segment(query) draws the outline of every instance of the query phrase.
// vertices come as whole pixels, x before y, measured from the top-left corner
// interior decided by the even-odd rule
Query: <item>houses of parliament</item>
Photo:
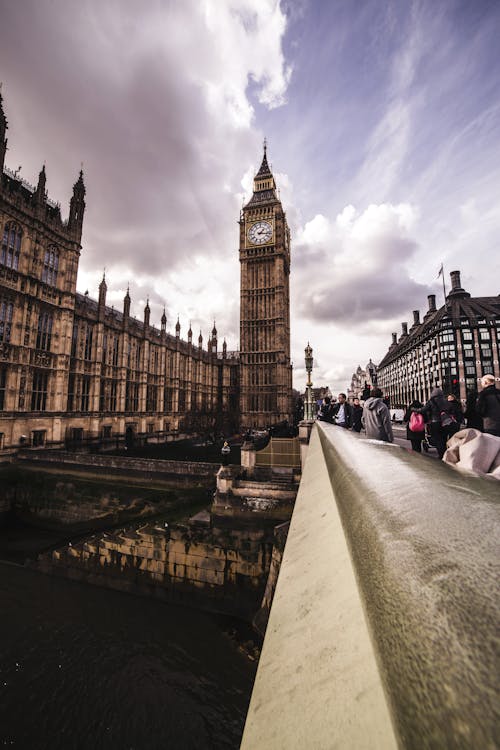
[[[159,329],[151,325],[149,303],[145,306],[141,322],[131,315],[131,298],[127,290],[121,312],[106,305],[106,281],[103,276],[96,299],[76,291],[85,207],[86,190],[82,171],[74,185],[67,219],[62,217],[60,207],[47,197],[45,165],[41,170],[36,187],[27,183],[5,165],[7,122],[0,93],[0,453],[5,456],[25,446],[61,447],[121,440],[129,441],[144,435],[158,441],[183,433],[194,433],[208,429],[228,432],[265,427],[292,418],[292,370],[290,358],[290,315],[289,311],[290,233],[264,147],[263,161],[254,179],[254,192],[239,217],[240,305],[240,352],[228,352],[225,340],[220,348],[215,323],[205,349],[201,334],[195,342],[190,328],[184,341],[178,320],[173,334],[167,332],[165,311]]]

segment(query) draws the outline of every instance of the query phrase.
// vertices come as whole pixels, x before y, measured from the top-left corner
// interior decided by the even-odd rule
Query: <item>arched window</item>
[[[57,277],[59,262],[59,252],[57,248],[52,246],[45,251],[43,268],[42,271],[42,281],[51,286],[55,287],[57,283]]]
[[[22,228],[12,222],[5,224],[3,235],[0,257],[0,264],[18,271],[19,265],[20,250],[22,235]]]
[[[36,344],[36,348],[41,350],[50,351],[51,345],[51,341],[53,320],[53,316],[48,312],[42,311],[39,316]]]
[[[5,343],[10,342],[11,334],[13,307],[13,303],[5,299],[0,298],[0,341]]]

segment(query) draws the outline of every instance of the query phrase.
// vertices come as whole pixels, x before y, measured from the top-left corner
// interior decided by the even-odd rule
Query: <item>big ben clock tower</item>
[[[253,194],[249,202],[243,207],[240,219],[240,246],[239,253],[241,270],[240,293],[240,324],[241,400],[240,405],[241,423],[244,428],[265,427],[284,420],[292,420],[292,369],[290,359],[290,308],[289,285],[290,261],[290,234],[283,208],[277,195],[275,181],[267,161],[265,142],[262,163],[255,177]]]

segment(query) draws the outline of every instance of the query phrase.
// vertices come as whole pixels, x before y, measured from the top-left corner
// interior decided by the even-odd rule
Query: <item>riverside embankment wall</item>
[[[88,475],[126,477],[127,481],[154,482],[167,482],[171,485],[176,483],[180,486],[196,484],[202,486],[215,487],[215,477],[219,468],[219,464],[204,462],[163,460],[114,456],[99,454],[77,453],[61,451],[25,451],[18,454],[17,459],[19,464],[47,470],[60,470],[66,473],[79,473]]]
[[[146,523],[143,527],[97,534],[78,544],[66,546],[40,556],[34,566],[44,572],[119,590],[187,604],[251,620],[260,605],[265,588],[272,556],[273,542],[272,532],[261,530],[214,529],[175,525],[170,528]]]

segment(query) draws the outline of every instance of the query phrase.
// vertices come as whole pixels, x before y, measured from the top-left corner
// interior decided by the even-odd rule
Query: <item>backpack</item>
[[[412,412],[410,416],[409,423],[409,427],[410,431],[415,432],[423,432],[425,429],[425,424],[424,419],[422,414],[414,412]]]
[[[454,424],[456,424],[457,420],[455,418],[452,414],[444,410],[440,412],[440,422],[442,427],[448,427]]]

